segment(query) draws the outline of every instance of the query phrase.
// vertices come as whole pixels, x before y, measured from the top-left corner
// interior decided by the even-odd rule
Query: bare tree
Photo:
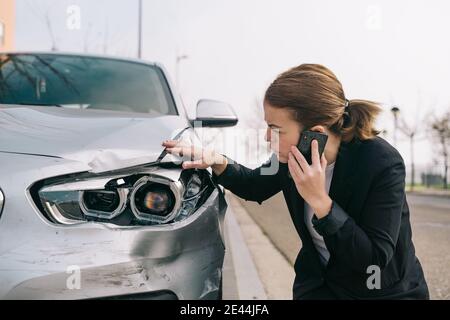
[[[255,96],[254,102],[252,108],[253,108],[251,112],[251,117],[246,119],[246,126],[250,128],[257,129],[262,129],[266,127],[266,125],[264,119],[264,113],[262,100],[259,96]]]
[[[108,48],[109,32],[109,28],[108,19],[105,19],[105,24],[103,38],[103,51],[102,49],[103,54],[107,54],[108,52]]]
[[[413,191],[415,184],[415,169],[414,150],[415,142],[422,139],[426,138],[426,131],[424,126],[430,118],[433,108],[434,110],[435,101],[432,101],[429,106],[429,107],[425,109],[430,111],[424,115],[420,112],[423,106],[421,95],[419,90],[418,94],[418,98],[416,106],[414,124],[409,124],[402,115],[400,117],[400,107],[394,106],[391,110],[395,119],[394,136],[397,129],[402,133],[408,138],[410,147],[410,155],[411,177],[410,190]]]
[[[101,52],[104,54],[110,53],[111,49],[111,44],[121,43],[120,39],[122,35],[119,31],[119,27],[113,28],[115,30],[111,30],[111,26],[107,17],[104,17],[103,28],[101,26],[102,22],[99,16],[95,21],[88,21],[84,30],[81,46],[84,53],[95,52]],[[52,10],[55,6],[57,0],[32,0],[34,1],[28,0],[27,5],[36,17],[40,20],[47,30],[51,43],[50,51],[58,51],[62,48],[55,33],[54,20],[52,20]]]
[[[51,41],[51,51],[58,51],[57,41],[52,23],[50,17],[50,8],[53,4],[53,1],[50,2],[46,1],[46,5],[39,1],[28,1],[27,4],[30,8],[33,13],[40,19],[46,27]]]
[[[90,33],[92,28],[92,24],[93,23],[89,22],[85,31],[83,39],[83,50],[86,54],[87,53],[89,52],[90,40]]]
[[[431,124],[431,129],[434,134],[434,138],[438,141],[440,148],[440,154],[443,160],[444,171],[443,184],[444,189],[448,189],[448,182],[447,178],[448,174],[449,158],[450,134],[450,111],[448,111],[440,118],[434,118]]]
[[[265,129],[267,126],[264,120],[264,112],[262,98],[256,95],[251,107],[252,108],[245,120],[245,127],[253,131],[256,136],[257,140],[256,142],[253,136],[247,136],[247,139],[245,141],[246,150],[248,150],[250,155],[254,156],[256,160],[262,158],[268,157],[268,150],[265,149],[264,145],[260,145],[260,141],[259,141],[261,130]]]

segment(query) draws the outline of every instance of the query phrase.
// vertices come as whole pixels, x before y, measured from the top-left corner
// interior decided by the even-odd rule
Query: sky
[[[450,28],[450,2],[444,0],[414,1],[318,0],[313,1],[299,0],[143,0],[142,59],[163,63],[176,85],[190,115],[194,117],[196,102],[203,97],[229,102],[240,118],[240,127],[252,120],[266,88],[279,73],[302,63],[320,63],[331,69],[340,80],[348,99],[368,99],[382,103],[384,110],[377,123],[378,128],[386,130],[385,139],[393,143],[393,117],[389,110],[394,104],[401,109],[400,115],[410,127],[417,127],[417,140],[414,157],[418,166],[424,167],[433,163],[435,147],[426,132],[426,115],[433,114],[438,116],[450,109],[450,43],[448,39]],[[17,50],[48,50],[54,45],[59,51],[96,53],[137,58],[138,0],[17,0]],[[398,148],[407,163],[411,160],[408,139],[398,132]],[[75,5],[80,18],[78,23],[73,23]],[[176,67],[176,56],[186,56]]]

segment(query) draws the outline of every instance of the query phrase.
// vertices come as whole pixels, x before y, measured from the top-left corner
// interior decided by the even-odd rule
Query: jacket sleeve
[[[260,204],[267,199],[279,192],[282,188],[279,173],[279,164],[276,155],[272,155],[269,161],[257,168],[252,170],[228,158],[228,164],[225,170],[218,176],[213,173],[213,181],[221,185],[236,195],[246,200],[255,201]]]
[[[335,259],[343,262],[355,271],[365,273],[368,266],[375,265],[383,269],[391,261],[399,234],[402,214],[405,198],[405,167],[402,159],[382,171],[374,181],[370,190],[361,215],[361,219],[357,224],[334,200],[330,213],[322,219],[313,216],[312,222],[317,232],[323,236],[328,249]]]

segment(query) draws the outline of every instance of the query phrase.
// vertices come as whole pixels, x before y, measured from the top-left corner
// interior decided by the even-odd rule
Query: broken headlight
[[[128,189],[124,188],[119,188],[115,190],[88,190],[79,192],[79,204],[82,211],[86,216],[102,218],[111,219],[117,216],[123,212],[126,207],[127,199]]]
[[[180,197],[182,188],[182,184],[170,183],[166,179],[152,178],[145,176],[137,181],[133,189],[130,199],[131,209],[133,213],[138,220],[152,222],[158,222],[162,223],[170,221],[177,215],[181,200]]]
[[[147,225],[168,223],[182,220],[192,214],[212,191],[214,188],[208,172],[204,170],[183,170],[177,181],[162,175],[150,173],[89,178],[79,178],[72,182],[67,182],[68,178],[44,181],[32,188],[36,202],[46,216],[53,222],[64,224],[74,224],[87,221],[109,222],[119,225]]]

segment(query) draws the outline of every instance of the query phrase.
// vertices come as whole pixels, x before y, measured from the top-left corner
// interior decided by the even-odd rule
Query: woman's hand
[[[297,147],[292,146],[289,154],[288,163],[288,167],[291,175],[295,183],[297,190],[302,197],[311,207],[314,211],[315,215],[320,219],[327,215],[331,209],[332,201],[326,192],[325,185],[325,170],[327,165],[327,161],[323,153],[321,159],[320,159],[317,140],[313,140],[311,145],[312,161],[311,166],[300,152]]]
[[[189,169],[193,168],[204,169],[211,167],[216,175],[220,175],[225,169],[228,163],[226,157],[223,156],[217,153],[212,150],[204,149],[200,147],[183,143],[175,140],[165,140],[162,144],[167,152],[171,154],[177,155],[184,158],[190,160],[182,162],[182,167],[185,169]]]

